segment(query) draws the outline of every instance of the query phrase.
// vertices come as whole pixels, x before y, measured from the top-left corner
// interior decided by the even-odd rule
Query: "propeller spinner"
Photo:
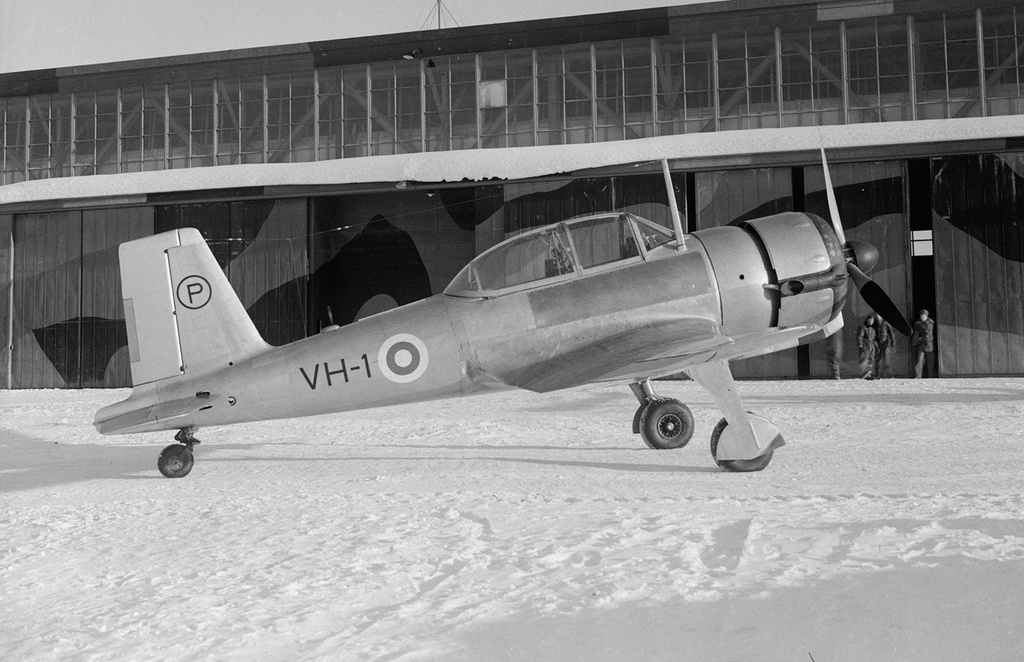
[[[855,240],[847,241],[842,225],[823,146],[820,148],[824,173],[826,192],[831,221],[837,237],[842,244],[848,273],[866,303],[881,317],[890,324],[899,332],[906,336],[912,336],[912,328],[899,309],[883,289],[866,274],[874,267],[878,259],[878,249],[869,243]]]

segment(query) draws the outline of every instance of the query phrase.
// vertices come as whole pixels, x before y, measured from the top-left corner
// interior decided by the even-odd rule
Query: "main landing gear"
[[[774,450],[785,444],[783,437],[772,423],[766,419],[743,409],[727,366],[724,361],[691,368],[687,372],[696,381],[714,395],[719,408],[736,424],[731,426],[726,418],[722,418],[712,432],[710,441],[711,453],[716,463],[720,468],[730,472],[751,472],[763,470],[772,459]],[[694,419],[689,408],[677,400],[656,396],[649,380],[629,384],[640,405],[633,419],[633,432],[640,435],[648,446],[655,449],[674,449],[684,447],[693,435]]]
[[[686,405],[675,399],[658,397],[654,393],[649,380],[642,382],[629,384],[641,405],[636,412],[633,423],[633,432],[639,435],[650,448],[660,450],[682,448],[690,441],[694,430],[694,419],[691,411]]]
[[[170,478],[180,478],[188,475],[194,465],[193,446],[201,442],[193,436],[194,427],[182,428],[175,436],[175,440],[180,443],[170,445],[163,449],[158,459],[158,469],[163,476]]]

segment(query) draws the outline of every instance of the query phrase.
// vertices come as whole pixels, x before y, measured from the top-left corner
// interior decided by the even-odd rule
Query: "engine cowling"
[[[722,302],[723,327],[727,333],[770,327],[787,327],[808,324],[824,324],[835,318],[845,302],[847,278],[843,249],[830,225],[815,214],[787,212],[740,223],[735,226],[716,228],[693,233],[705,247],[719,286]]]

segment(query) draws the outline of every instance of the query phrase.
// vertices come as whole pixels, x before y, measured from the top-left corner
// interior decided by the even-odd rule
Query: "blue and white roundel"
[[[397,334],[385,340],[378,353],[378,366],[382,373],[388,380],[398,383],[408,383],[414,381],[424,374],[428,366],[429,356],[426,345],[418,338],[410,334]]]

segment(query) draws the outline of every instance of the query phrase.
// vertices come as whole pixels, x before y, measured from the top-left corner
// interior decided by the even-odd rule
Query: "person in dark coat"
[[[911,339],[911,345],[915,358],[915,378],[923,378],[926,366],[930,365],[930,356],[934,349],[934,322],[929,316],[929,311],[923,309],[919,311],[918,318],[914,324]],[[931,370],[929,366],[928,371],[930,376]]]
[[[881,318],[876,316],[875,323],[877,350],[877,354],[875,364],[875,377],[879,379],[883,378],[890,369],[892,357],[894,351],[895,337],[893,327]]]
[[[875,362],[877,354],[877,339],[874,315],[868,315],[865,319],[863,325],[858,329],[857,340],[857,344],[859,352],[860,368],[860,373],[863,379],[874,379],[874,374]]]
[[[842,329],[826,339],[826,348],[827,360],[830,372],[833,379],[837,380],[841,379],[841,367],[843,359],[843,336]]]

